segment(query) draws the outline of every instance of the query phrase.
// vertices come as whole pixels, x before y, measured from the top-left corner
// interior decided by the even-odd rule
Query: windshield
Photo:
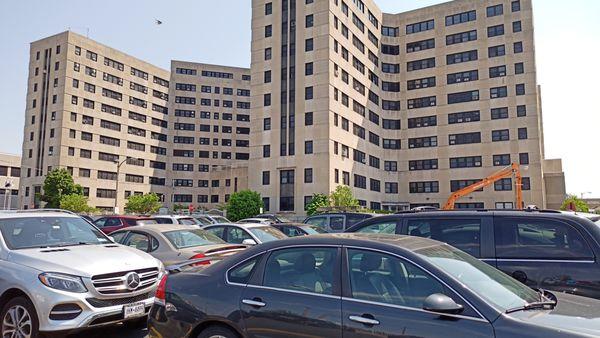
[[[0,230],[7,245],[10,249],[43,248],[75,245],[92,244],[99,244],[110,243],[109,239],[89,223],[81,218],[69,217],[24,217],[22,218],[16,218],[0,220]]]
[[[212,234],[206,231],[199,229],[193,230],[180,230],[165,232],[164,235],[168,239],[170,243],[178,249],[200,246],[210,245],[217,244],[221,244],[225,243],[223,240]]]
[[[327,233],[327,231],[319,227],[315,226],[300,226],[300,228],[310,235],[314,234],[318,234]]]
[[[274,228],[269,226],[263,227],[256,227],[248,229],[252,234],[258,238],[261,243],[263,243],[280,239],[284,239],[288,237],[280,231]]]
[[[198,223],[199,222],[202,225],[209,225],[213,223],[208,219],[208,218],[200,216],[194,216],[194,217]]]
[[[157,224],[157,221],[153,219],[138,219],[137,221],[137,225],[144,225],[153,224]]]
[[[420,255],[437,267],[453,277],[472,291],[498,308],[502,311],[530,303],[539,301],[540,297],[537,292],[522,284],[504,273],[477,259],[459,250],[446,245],[430,247],[417,250],[416,253]]]

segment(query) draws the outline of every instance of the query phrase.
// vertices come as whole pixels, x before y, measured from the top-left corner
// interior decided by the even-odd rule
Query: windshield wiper
[[[522,306],[517,307],[508,309],[504,312],[507,314],[519,311],[522,311],[538,309],[547,310],[552,309],[556,306],[556,302],[550,301],[539,301],[541,302],[536,302],[528,303]]]
[[[54,247],[64,247],[73,246],[86,245],[90,245],[95,244],[97,243],[83,242],[78,242],[76,243],[66,243],[53,246]]]

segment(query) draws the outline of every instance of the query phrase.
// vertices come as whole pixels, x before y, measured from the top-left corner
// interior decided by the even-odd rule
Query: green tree
[[[127,202],[125,206],[125,211],[129,213],[146,214],[151,214],[155,213],[160,209],[161,205],[160,200],[157,194],[153,193],[148,193],[141,195],[132,195],[128,197]]]
[[[330,193],[329,199],[330,199],[331,206],[338,208],[355,208],[359,206],[358,201],[353,195],[352,191],[350,187],[346,185],[338,185],[334,191]]]
[[[249,190],[243,190],[233,193],[230,197],[227,206],[227,218],[233,221],[237,221],[246,218],[251,217],[260,213],[260,209],[263,205],[261,195],[257,192]]]
[[[71,211],[77,213],[90,213],[95,212],[96,209],[88,205],[88,198],[83,195],[74,193],[75,194],[62,195],[60,202],[60,208],[62,209]]]
[[[309,216],[314,214],[317,213],[318,209],[321,208],[327,207],[331,204],[329,202],[329,198],[327,195],[319,193],[315,193],[312,197],[311,201],[306,205],[305,210]]]
[[[62,196],[76,194],[83,195],[83,188],[79,185],[74,183],[73,179],[69,172],[65,169],[55,169],[48,173],[44,181],[42,200],[46,202],[45,207],[48,208],[59,208],[61,202]]]
[[[589,212],[589,207],[586,202],[574,195],[568,195],[566,199],[563,202],[562,207],[561,205],[561,210],[570,210],[569,206],[570,206],[571,203],[574,203],[576,211],[581,212]]]

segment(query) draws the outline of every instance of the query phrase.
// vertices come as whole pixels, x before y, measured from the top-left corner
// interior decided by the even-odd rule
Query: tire
[[[239,337],[235,332],[230,329],[223,326],[210,326],[202,331],[198,336],[198,338],[237,338]]]
[[[10,338],[9,330],[14,330],[16,328],[22,335],[22,337],[29,338],[40,338],[39,329],[39,323],[36,311],[32,303],[26,297],[17,297],[12,299],[5,305],[0,314],[0,338],[7,334]],[[18,317],[15,324],[15,314]]]

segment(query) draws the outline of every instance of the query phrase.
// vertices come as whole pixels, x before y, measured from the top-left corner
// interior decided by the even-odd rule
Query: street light
[[[123,160],[119,162],[119,160],[118,159],[113,161],[113,163],[117,164],[116,186],[115,193],[116,193],[114,205],[114,213],[117,214],[119,213],[118,205],[119,193],[119,183],[120,169],[123,164],[128,160],[130,159],[134,159],[134,158],[128,156]],[[141,160],[143,159],[137,158],[137,160]]]

